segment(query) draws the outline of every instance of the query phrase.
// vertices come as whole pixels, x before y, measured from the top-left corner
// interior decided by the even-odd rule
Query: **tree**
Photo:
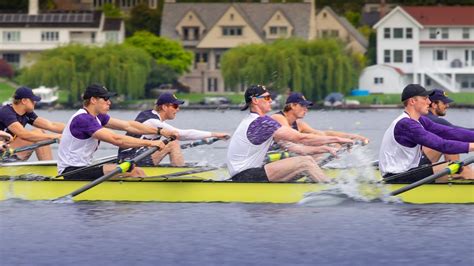
[[[105,16],[109,18],[122,18],[123,16],[123,15],[120,9],[114,5],[110,3],[107,3],[103,5],[101,9],[103,11]]]
[[[273,44],[253,44],[241,46],[228,50],[223,56],[221,61],[222,71],[226,86],[236,89],[239,85],[260,84],[271,84],[272,90],[282,93],[289,88],[294,91],[302,92],[309,98],[315,100],[320,99],[330,92],[335,91],[346,93],[351,89],[357,86],[357,78],[361,70],[366,65],[362,54],[351,54],[344,48],[344,44],[337,40],[327,39],[308,41],[297,39],[276,40]]]
[[[99,83],[104,85],[114,91],[126,96],[131,99],[136,99],[144,96],[145,92],[144,86],[150,69],[150,63],[152,59],[144,50],[123,44],[121,45],[109,45],[102,47],[94,47],[78,45],[72,45],[60,47],[42,52],[36,63],[23,71],[19,78],[22,83],[32,87],[36,87],[40,85],[53,86],[58,86],[60,89],[69,91],[69,96],[68,103],[72,105],[81,99],[81,95],[85,87],[92,83]]]
[[[0,77],[5,77],[11,79],[14,75],[14,70],[10,64],[6,61],[4,59],[0,59]]]
[[[170,68],[179,75],[180,75],[188,71],[193,62],[193,54],[190,52],[185,50],[179,42],[166,38],[157,36],[149,32],[141,31],[136,33],[125,41],[128,44],[140,48],[144,50],[155,59],[157,65],[164,65]]]
[[[138,31],[147,31],[155,34],[160,36],[161,18],[161,11],[162,1],[158,1],[161,2],[157,9],[150,9],[147,4],[143,3],[135,6],[130,13],[130,17],[126,21],[126,28],[127,36],[131,36]]]

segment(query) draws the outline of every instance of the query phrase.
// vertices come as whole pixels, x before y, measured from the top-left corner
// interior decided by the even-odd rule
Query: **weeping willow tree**
[[[152,59],[145,50],[126,45],[109,45],[102,47],[93,47],[78,45],[70,45],[57,48],[43,52],[37,62],[30,67],[23,70],[19,78],[21,83],[33,87],[43,85],[52,87],[57,86],[62,90],[69,91],[68,103],[71,105],[80,100],[84,89],[90,84],[95,83],[103,84],[111,90],[123,95],[131,99],[143,98],[145,91],[144,87],[147,76],[151,68],[150,63]]]
[[[356,87],[359,74],[365,64],[363,55],[353,54],[345,49],[343,44],[336,40],[327,39],[310,41],[298,39],[277,40],[271,44],[253,44],[236,47],[226,52],[221,61],[223,77],[227,86],[235,90],[241,85],[258,84],[270,84],[273,91],[284,92],[287,88],[304,93],[310,99],[317,100],[332,92],[346,93],[351,89]]]

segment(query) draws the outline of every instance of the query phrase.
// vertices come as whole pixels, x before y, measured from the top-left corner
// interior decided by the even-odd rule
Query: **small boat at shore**
[[[168,202],[230,202],[253,203],[297,203],[311,195],[330,191],[344,184],[345,180],[337,180],[342,171],[346,171],[350,174],[351,169],[326,169],[326,175],[333,177],[332,182],[324,183],[291,182],[281,183],[225,181],[228,177],[227,172],[224,168],[216,167],[189,165],[185,167],[175,167],[163,165],[159,167],[143,167],[149,177],[135,178],[113,178],[75,197],[73,201],[133,201],[138,202],[145,201]],[[0,201],[15,198],[26,200],[52,200],[65,195],[89,183],[90,181],[65,180],[61,177],[56,177],[56,166],[55,161],[4,163],[0,165]],[[449,183],[426,184],[397,196],[404,202],[417,204],[438,203],[474,203],[474,181],[453,181]],[[359,182],[353,181],[348,185],[356,187],[357,192],[364,198],[381,199],[391,192],[408,184],[385,184],[377,181],[367,182]]]

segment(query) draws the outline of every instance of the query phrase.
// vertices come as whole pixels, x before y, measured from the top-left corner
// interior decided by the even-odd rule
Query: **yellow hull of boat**
[[[75,197],[74,201],[138,201],[177,202],[231,202],[254,203],[296,203],[305,198],[308,193],[314,193],[333,188],[335,184],[295,183],[242,183],[226,181],[200,181],[194,178],[184,178],[169,180],[157,178],[149,179],[130,179],[107,181]],[[16,198],[27,200],[51,200],[63,196],[88,183],[87,181],[64,181],[56,180],[38,181],[16,180],[1,180],[0,185],[0,200]],[[419,204],[434,203],[474,203],[474,183],[453,183],[451,184],[431,184],[425,185],[399,195],[403,202]],[[369,197],[382,197],[381,187],[384,191],[392,191],[405,185],[392,185],[366,184],[359,186],[360,193],[365,194]]]

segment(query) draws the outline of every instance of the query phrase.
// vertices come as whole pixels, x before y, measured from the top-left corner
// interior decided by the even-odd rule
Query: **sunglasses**
[[[267,95],[263,96],[262,95],[258,96],[255,96],[255,98],[260,99],[264,99],[266,101],[270,101],[272,99],[271,96],[272,95]]]
[[[100,98],[104,100],[105,101],[109,101],[110,99],[110,97],[98,97],[96,98]]]

